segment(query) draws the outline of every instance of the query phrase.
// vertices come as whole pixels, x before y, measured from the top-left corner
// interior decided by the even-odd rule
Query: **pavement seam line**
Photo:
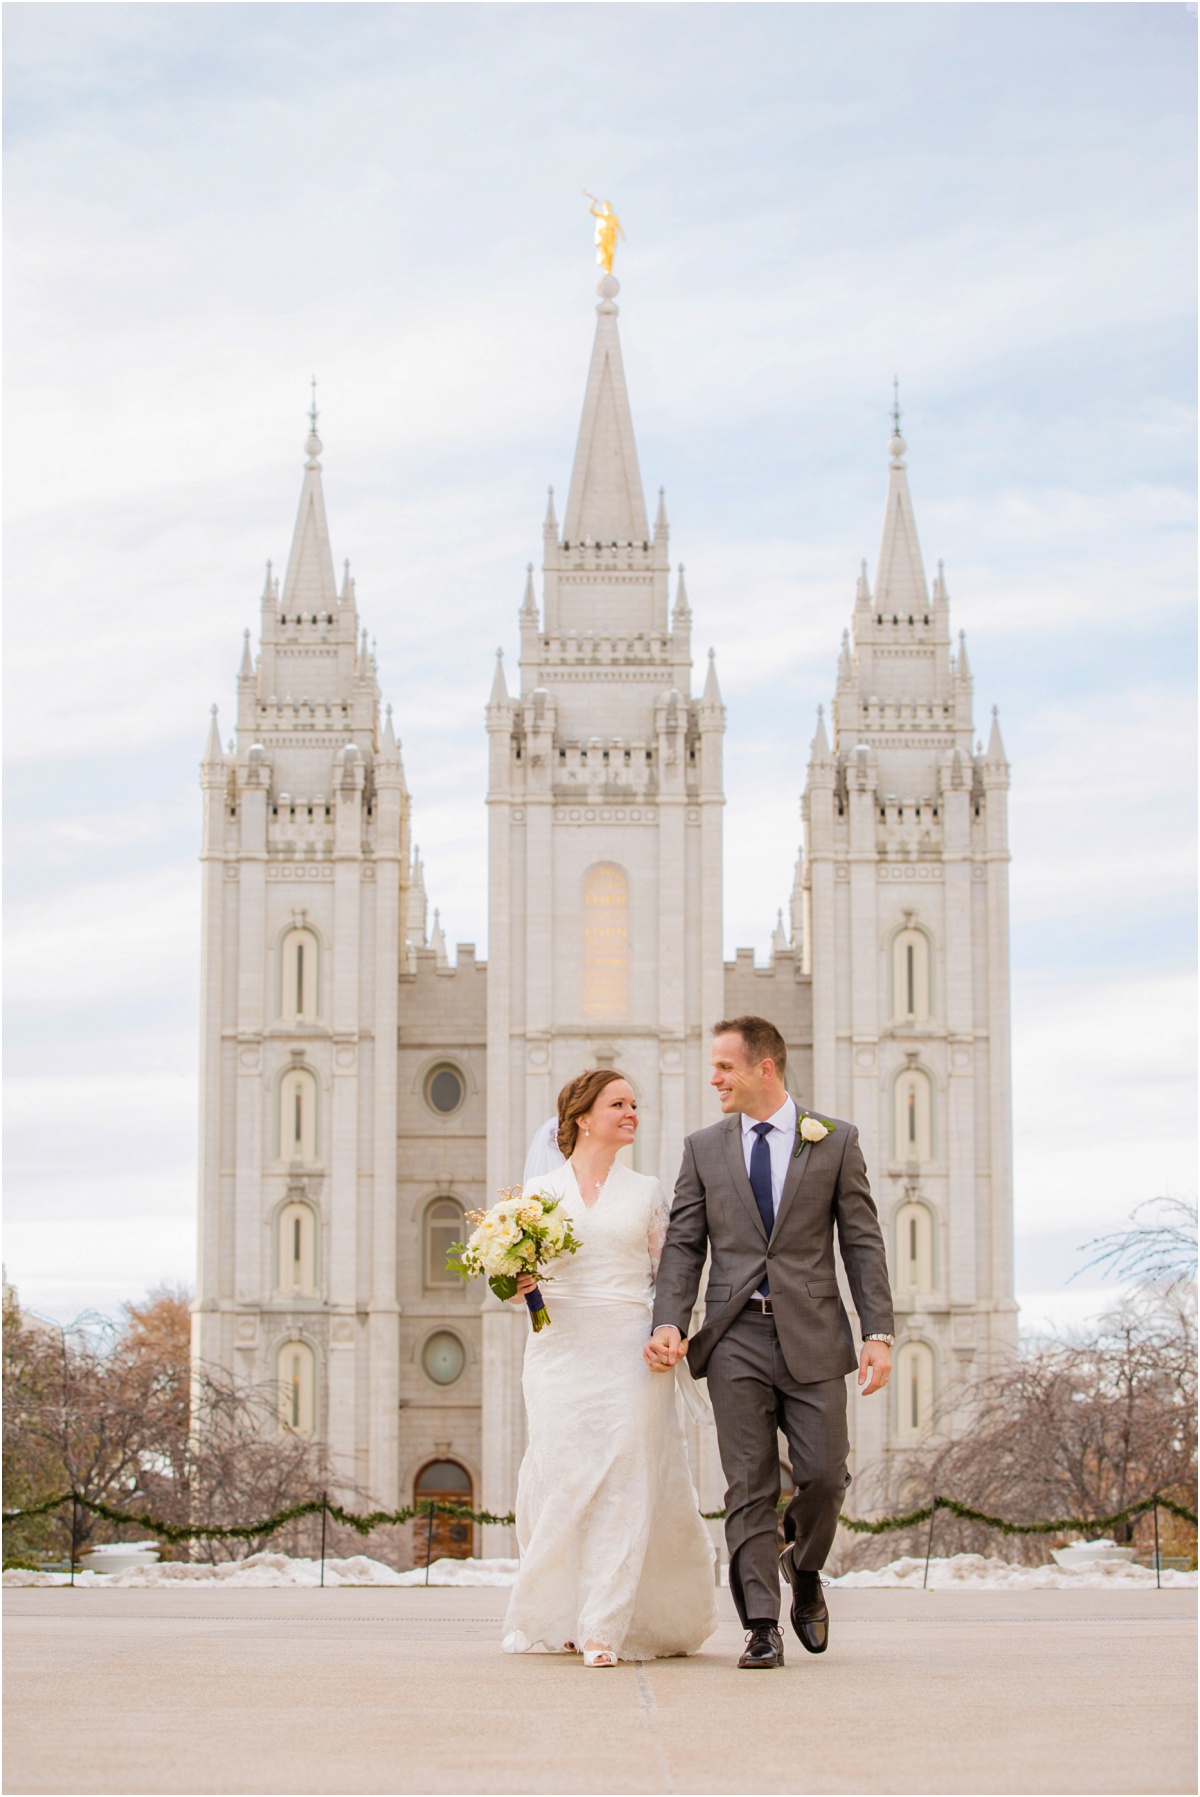
[[[675,1789],[660,1742],[654,1727],[654,1714],[656,1707],[643,1662],[637,1661],[635,1665],[638,1690],[647,1729],[658,1765],[664,1793],[674,1793]]]

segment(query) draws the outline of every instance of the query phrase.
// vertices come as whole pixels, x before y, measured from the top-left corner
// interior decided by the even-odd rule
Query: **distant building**
[[[648,523],[617,333],[616,281],[605,279],[564,521],[546,509],[540,605],[531,565],[520,610],[520,684],[511,695],[498,660],[486,712],[489,742],[489,965],[462,943],[451,966],[436,911],[432,930],[401,756],[347,568],[338,590],[327,528],[314,412],[292,549],[282,584],[267,569],[257,657],[245,633],[235,743],[223,750],[214,715],[204,759],[204,938],[200,1264],[194,1341],[198,1356],[280,1384],[281,1424],[325,1438],[343,1478],[389,1508],[443,1490],[498,1512],[511,1507],[524,1434],[518,1374],[526,1319],[443,1271],[467,1212],[520,1178],[527,1143],[566,1079],[588,1065],[619,1065],[637,1089],[642,1120],[634,1163],[672,1185],[683,1136],[719,1114],[707,1086],[708,1033],[717,1016],[755,1010],[776,1020],[789,1042],[788,1085],[805,1104],[858,1123],[887,1239],[898,1308],[897,1371],[888,1403],[851,1407],[857,1465],[909,1444],[927,1423],[944,1382],[1013,1342],[1006,760],[995,721],[986,750],[975,741],[966,647],[953,653],[945,578],[926,586],[897,426],[874,593],[863,570],[839,662],[830,731],[819,717],[804,790],[805,850],[765,968],[746,949],[722,962],[723,707],[713,658],[694,693],[690,612],[681,568],[671,589],[665,504]],[[705,1508],[718,1506],[723,1485],[711,1436],[698,1431],[691,1444]]]

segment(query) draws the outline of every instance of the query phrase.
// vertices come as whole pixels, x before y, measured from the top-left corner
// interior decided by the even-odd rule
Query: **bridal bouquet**
[[[545,1265],[563,1253],[575,1254],[580,1245],[558,1197],[523,1192],[520,1185],[502,1191],[500,1201],[486,1211],[469,1213],[468,1220],[476,1225],[467,1242],[452,1245],[447,1258],[446,1269],[468,1279],[486,1275],[491,1291],[504,1302],[516,1296],[519,1274],[539,1275]],[[535,1287],[525,1298],[535,1333],[550,1325],[551,1320],[539,1288]]]

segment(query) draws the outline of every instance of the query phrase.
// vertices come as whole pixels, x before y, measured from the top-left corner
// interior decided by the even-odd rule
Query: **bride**
[[[527,1338],[523,1376],[529,1442],[519,1475],[515,1515],[521,1563],[505,1621],[504,1651],[582,1651],[587,1666],[694,1653],[717,1628],[713,1550],[691,1482],[673,1382],[649,1370],[642,1356],[670,1205],[659,1182],[618,1164],[616,1154],[634,1139],[638,1122],[633,1089],[618,1072],[598,1068],[571,1081],[559,1095],[557,1145],[566,1163],[533,1183],[540,1192],[558,1194],[571,1219],[580,1250],[553,1263],[545,1294],[553,1326]],[[521,1304],[535,1280],[523,1275],[514,1303]]]

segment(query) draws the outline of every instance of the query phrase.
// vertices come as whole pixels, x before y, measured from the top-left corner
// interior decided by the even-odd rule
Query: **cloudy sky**
[[[799,841],[798,801],[817,702],[828,699],[859,560],[878,549],[892,376],[899,374],[914,500],[927,566],[944,557],[956,625],[968,631],[980,726],[998,703],[1012,767],[1012,872],[1018,1281],[1029,1319],[1071,1320],[1099,1297],[1066,1281],[1081,1242],[1157,1192],[1193,1193],[1194,6],[1145,4],[9,5],[5,9],[7,489],[8,1274],[29,1304],[63,1316],[193,1275],[199,899],[197,765],[214,699],[228,734],[242,627],[254,623],[265,558],[286,559],[300,478],[309,375],[317,374],[334,556],[348,557],[400,729],[430,890],[451,938],[486,949],[483,707],[497,643],[515,660],[515,615],[551,481],[565,492],[595,316],[587,187],[614,200],[623,220],[621,327],[644,479],[664,487],[702,648],[715,645],[728,712],[726,944],[765,947]]]

